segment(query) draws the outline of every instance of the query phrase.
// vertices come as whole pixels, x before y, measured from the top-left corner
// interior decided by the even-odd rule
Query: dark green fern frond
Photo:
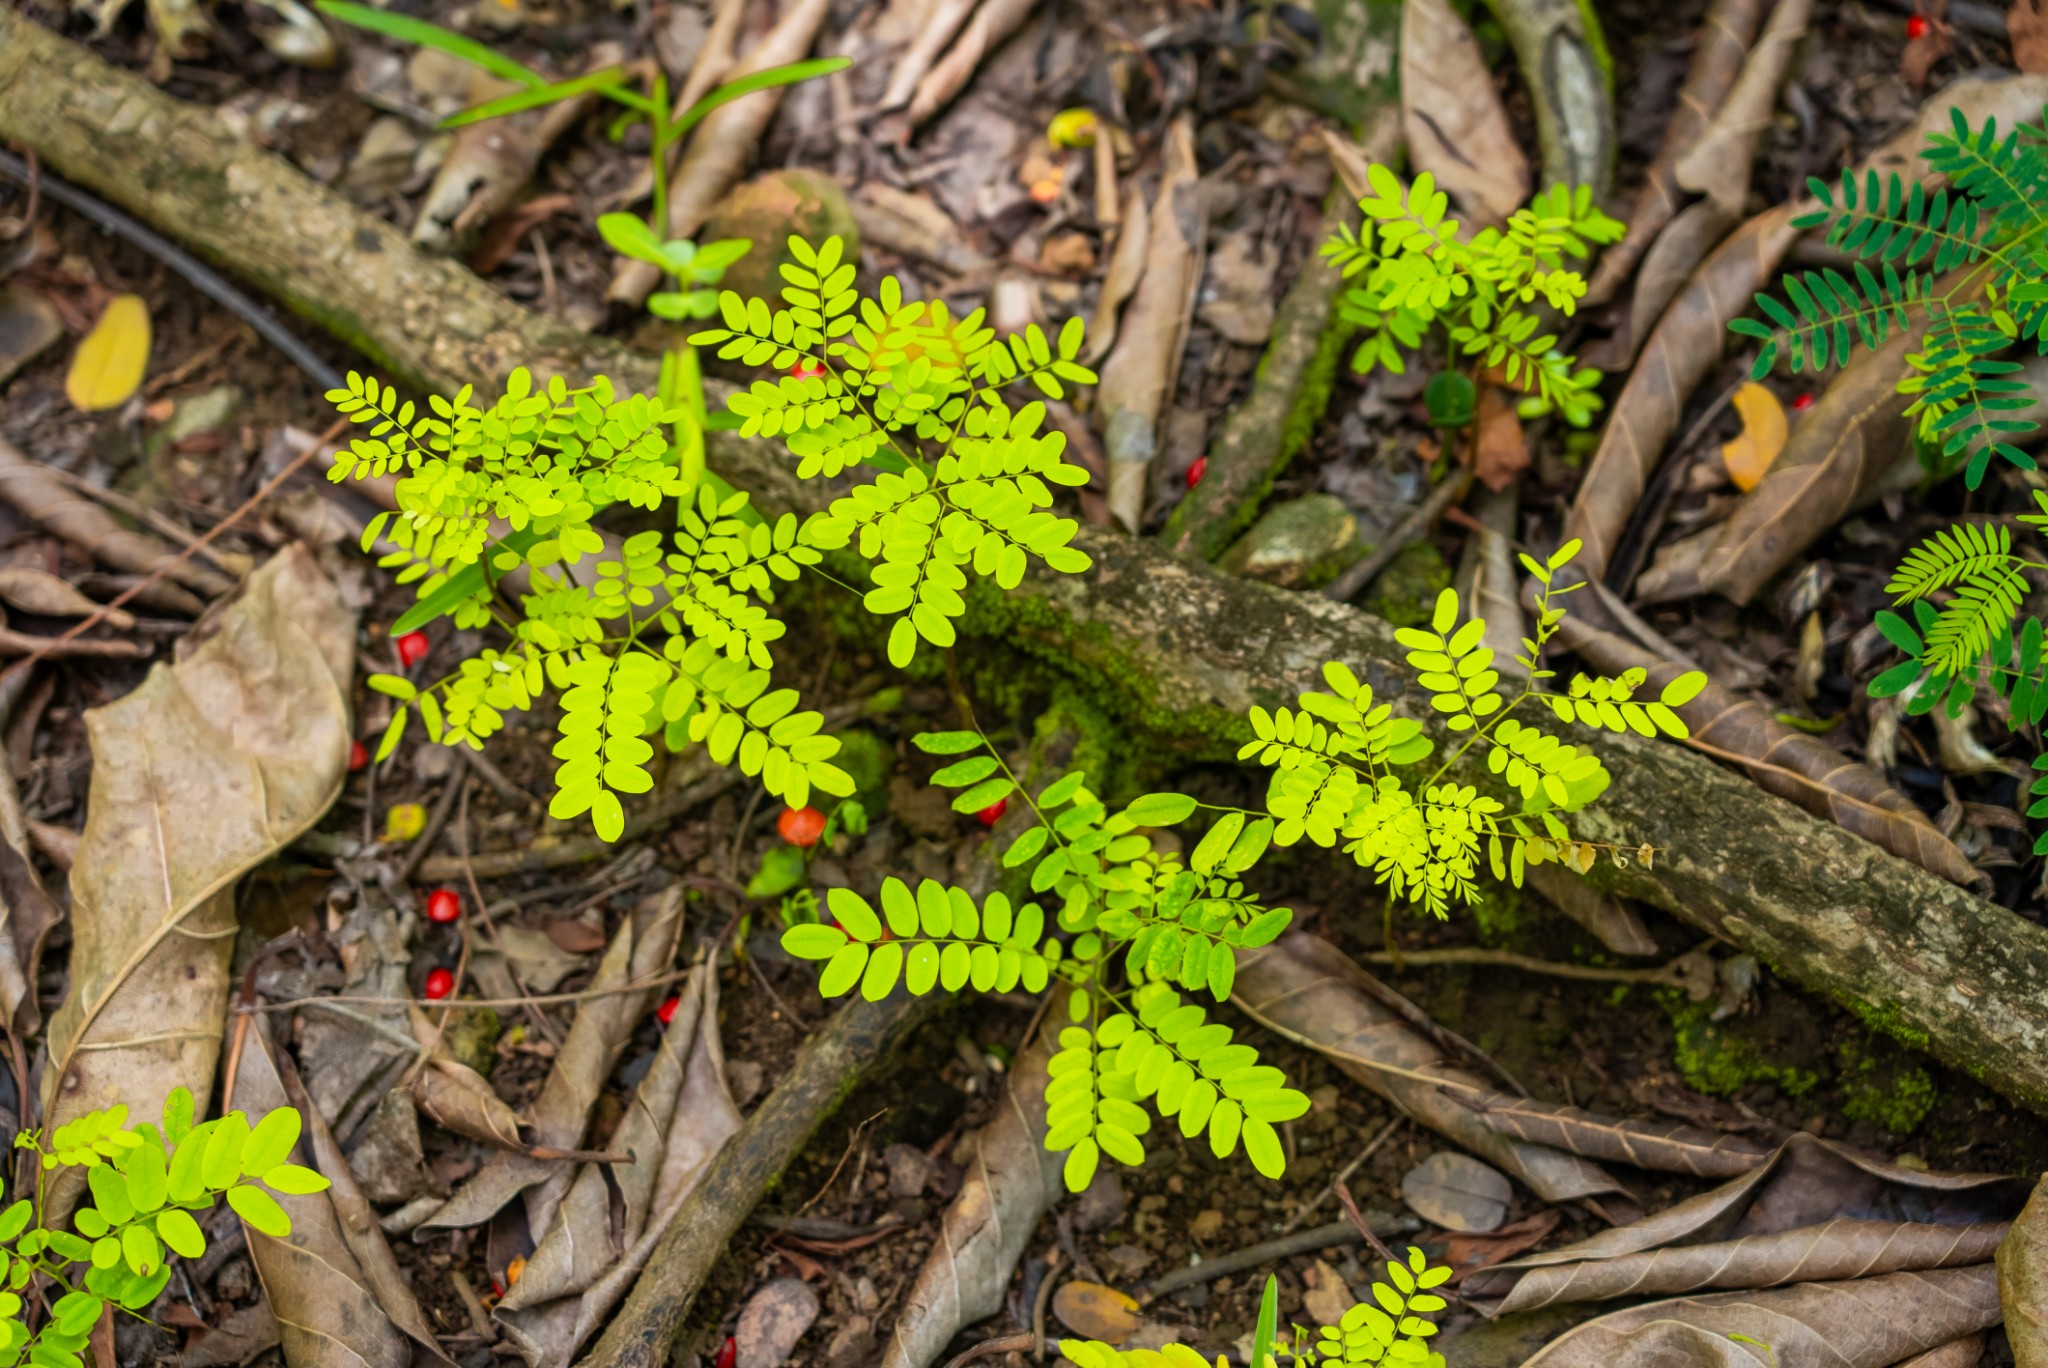
[[[1782,347],[1790,355],[1792,371],[1824,369],[1831,361],[1846,362],[1857,339],[1868,349],[1884,344],[1893,326],[1904,328],[1909,320],[1906,305],[1926,300],[1930,276],[1910,269],[1903,275],[1886,262],[1881,279],[1861,262],[1856,262],[1854,283],[1833,268],[1783,276],[1783,287],[1793,306],[1789,308],[1767,294],[1758,294],[1755,301],[1776,328],[1751,319],[1734,319],[1730,329],[1763,342],[1752,371],[1753,378],[1760,379],[1770,372]]]
[[[1931,194],[1917,181],[1909,190],[1897,172],[1882,182],[1875,170],[1868,171],[1860,193],[1854,171],[1843,170],[1839,195],[1824,181],[1810,177],[1807,187],[1825,209],[1794,219],[1796,228],[1818,227],[1839,209],[1841,215],[1828,225],[1827,243],[1860,258],[1915,267],[1925,265],[1936,274],[1976,259],[1982,252],[1979,205],[1966,196],[1952,196],[1945,187]]]
[[[2020,128],[2000,138],[1996,119],[1987,120],[1983,128],[1973,133],[1960,110],[1951,109],[1952,133],[1931,135],[1923,156],[1932,168],[1947,179],[1955,193],[1979,202],[1987,218],[2012,213],[2024,219],[2033,219],[2040,194],[2048,185],[2048,167],[2035,144],[2022,141]]]
[[[1972,489],[1980,483],[1993,454],[2021,469],[2035,469],[2035,460],[2012,443],[2011,437],[2038,427],[2034,421],[2009,416],[2028,406],[2028,386],[2016,377],[2023,369],[2022,364],[1996,355],[2012,345],[2017,329],[2010,315],[1973,304],[1955,309],[1935,307],[1923,352],[1907,358],[1918,373],[1900,385],[1901,391],[1918,395],[1905,412],[1919,418],[1922,435],[1939,446],[1944,461],[1966,460],[1965,480]]]

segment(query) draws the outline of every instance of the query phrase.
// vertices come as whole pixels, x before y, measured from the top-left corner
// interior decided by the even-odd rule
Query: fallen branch
[[[1675,746],[1611,737],[1594,743],[1616,775],[1610,795],[1583,819],[1586,836],[1624,848],[1656,847],[1654,866],[1600,867],[1597,883],[1661,907],[2037,1110],[2048,1112],[2048,1001],[2037,989],[2048,963],[2048,931],[1758,790],[1745,778]],[[574,377],[607,370],[625,387],[652,388],[653,362],[519,308],[455,263],[422,257],[397,234],[272,155],[234,137],[209,111],[185,105],[0,8],[0,136],[20,140],[64,174],[175,226],[188,246],[237,264],[248,278],[340,332],[406,385],[444,389],[501,374],[517,361]],[[1084,527],[1074,540],[1097,564],[1091,576],[1032,576],[1012,595],[978,590],[967,634],[998,649],[957,653],[1013,677],[1033,660],[1048,676],[1077,679],[1138,742],[1163,743],[1190,762],[1231,760],[1244,737],[1243,710],[1318,687],[1321,660],[1345,659],[1396,707],[1427,716],[1387,624],[1341,605],[1219,575],[1141,542]],[[770,508],[810,508],[784,462],[762,445],[712,433],[711,464]]]

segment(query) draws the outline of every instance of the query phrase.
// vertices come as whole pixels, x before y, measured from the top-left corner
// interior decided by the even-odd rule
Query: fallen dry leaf
[[[1791,1137],[1760,1167],[1659,1212],[1577,1242],[1474,1273],[1461,1289],[1467,1303],[1489,1315],[1503,1315],[1570,1301],[1589,1301],[1710,1289],[1754,1288],[1980,1264],[1993,1252],[2019,1199],[2013,1181],[2002,1175],[1933,1173],[1896,1167],[1800,1133]],[[1943,1343],[1967,1331],[1957,1330],[1932,1343]]]
[[[906,113],[912,126],[921,125],[948,104],[964,88],[984,58],[1021,25],[1038,0],[982,0],[968,23],[942,58],[920,79]]]
[[[1481,386],[1476,423],[1475,477],[1492,491],[1506,490],[1530,464],[1527,439],[1512,395],[1491,384]]]
[[[1140,186],[1133,184],[1125,194],[1117,234],[1090,324],[1084,358],[1091,365],[1108,354],[1118,335],[1120,311],[1137,287],[1144,273],[1150,234],[1149,206]]]
[[[353,666],[354,616],[303,546],[279,552],[183,639],[175,665],[158,665],[130,695],[85,714],[94,767],[85,827],[72,876],[70,991],[48,1028],[50,1064],[43,1082],[45,1123],[54,1127],[89,1110],[125,1103],[138,1116],[157,1116],[168,1092],[183,1085],[199,1098],[210,1096],[229,987],[228,963],[236,928],[234,888],[239,876],[284,848],[322,816],[341,789],[352,737],[347,694]]]
[[[66,395],[79,410],[90,412],[112,408],[124,403],[139,387],[145,374],[151,346],[151,321],[147,304],[137,294],[114,295],[75,351],[65,382]]]
[[[527,1118],[533,1145],[567,1150],[582,1147],[593,1107],[621,1051],[651,1007],[654,987],[610,993],[584,1000]],[[430,1229],[473,1226],[490,1219],[511,1199],[524,1193],[530,1229],[546,1232],[574,1179],[576,1167],[564,1161],[542,1160],[503,1150],[489,1159],[423,1227]],[[600,992],[655,980],[669,968],[683,923],[682,889],[678,886],[644,900],[620,926],[589,987]]]
[[[45,296],[28,289],[0,286],[0,384],[4,384],[17,372],[63,336],[63,326],[58,312]]]
[[[250,1258],[277,1321],[286,1362],[296,1368],[405,1368],[413,1362],[413,1346],[387,1313],[342,1230],[329,1192],[295,1195],[277,1194],[276,1199],[291,1219],[291,1234],[282,1238],[268,1236],[243,1223]],[[245,1111],[253,1122],[289,1103],[265,1020],[254,1018],[226,1102]],[[291,1157],[300,1165],[313,1165],[303,1138]],[[447,1362],[430,1336],[425,1344],[437,1361]]]
[[[1687,73],[1659,148],[1629,214],[1624,238],[1604,250],[1589,282],[1584,307],[1605,304],[1658,241],[1685,201],[1674,174],[1674,165],[1702,135],[1736,79],[1766,6],[1765,0],[1715,0],[1699,29]],[[1634,332],[1637,339],[1646,336],[1654,315]],[[1620,364],[1601,368],[1621,370]]]
[[[1532,178],[1528,162],[1515,137],[1477,41],[1448,0],[1408,0],[1403,8],[1400,44],[1400,86],[1405,137],[1415,171],[1432,173],[1440,189],[1450,194],[1474,229],[1500,225],[1529,198]]]
[[[1993,1266],[1984,1264],[1969,1268],[1893,1274],[1850,1281],[1807,1283],[1775,1291],[1730,1293],[1655,1302],[1604,1316],[1576,1327],[1527,1360],[1522,1368],[1883,1368],[1996,1324],[1999,1315]]]
[[[1742,429],[1738,436],[1722,446],[1721,453],[1728,475],[1737,488],[1746,493],[1756,488],[1783,450],[1790,432],[1785,409],[1774,393],[1762,385],[1752,381],[1743,384],[1736,392],[1731,402],[1741,419]]]
[[[1306,1275],[1313,1285],[1302,1299],[1303,1307],[1318,1325],[1336,1326],[1357,1300],[1340,1274],[1326,1260],[1318,1259]]]
[[[1114,1345],[1121,1344],[1138,1330],[1141,1320],[1137,1301],[1120,1291],[1100,1283],[1077,1279],[1062,1284],[1053,1295],[1052,1308],[1061,1323],[1077,1336]]]
[[[1103,365],[1097,399],[1109,466],[1108,504],[1112,514],[1127,531],[1136,532],[1143,517],[1147,471],[1158,450],[1161,413],[1173,394],[1195,296],[1202,274],[1206,217],[1191,116],[1177,119],[1168,133],[1164,168],[1151,212],[1144,271],[1119,330],[1116,345]]]
[[[1773,117],[1781,83],[1806,30],[1813,0],[1777,0],[1763,32],[1744,62],[1740,75],[1699,139],[1675,162],[1676,183],[1713,200],[1731,220],[1740,215],[1747,195],[1758,139]]]
[[[1401,1180],[1401,1194],[1411,1209],[1431,1224],[1451,1232],[1490,1233],[1504,1223],[1512,1196],[1511,1184],[1499,1171],[1456,1151],[1437,1151],[1409,1170]]]
[[[191,558],[179,561],[175,551],[155,536],[123,527],[104,508],[77,492],[55,471],[31,459],[7,441],[0,439],[0,497],[29,519],[111,567],[140,574],[161,572],[175,584],[160,584],[155,588],[171,592],[156,601],[171,610],[198,614],[204,604],[176,587],[181,585],[208,597],[224,594],[235,582]]]
[[[1661,951],[1639,914],[1629,904],[1588,882],[1585,877],[1561,865],[1545,864],[1527,870],[1527,883],[1536,893],[1597,938],[1609,950],[1619,955],[1650,958]],[[1517,631],[1510,645],[1518,645],[1521,633]],[[1498,607],[1488,613],[1489,624]]]
[[[1453,1269],[1453,1286],[1468,1274],[1496,1264],[1532,1248],[1546,1239],[1562,1220],[1562,1212],[1556,1208],[1546,1208],[1520,1220],[1483,1233],[1450,1233],[1444,1241],[1445,1251],[1441,1261]]]
[[[1998,1285],[2006,1334],[2017,1368],[2048,1368],[2048,1177],[2043,1177],[1996,1253]]]
[[[750,1298],[740,1313],[735,1333],[737,1368],[779,1368],[819,1316],[821,1305],[818,1295],[802,1278],[786,1277],[769,1282]]]
[[[924,1368],[940,1359],[959,1330],[1000,1311],[1012,1273],[1041,1218],[1064,1193],[1062,1154],[1046,1150],[1044,1092],[1048,1062],[1057,1046],[1058,1024],[1066,1020],[1065,993],[1050,1000],[1039,1031],[1005,1077],[1000,1109],[973,1137],[973,1154],[960,1188],[942,1218],[940,1235],[901,1306],[882,1355],[881,1368]]]
[[[1483,1096],[1495,1090],[1468,1071],[1447,1062],[1441,1049],[1360,985],[1370,977],[1335,946],[1306,934],[1294,933],[1240,959],[1232,1001],[1266,1028],[1328,1056],[1351,1077],[1395,1103],[1407,1114],[1523,1182],[1544,1201],[1559,1202],[1625,1191],[1613,1178],[1586,1159],[1515,1139],[1487,1128],[1471,1108],[1451,1099],[1454,1092]]]
[[[2041,0],[2014,0],[2006,15],[2008,33],[2015,63],[2021,71],[2031,73],[2048,73],[2048,12],[2044,12]]]
[[[1750,1172],[1768,1163],[1773,1152],[1744,1137],[1701,1129],[1681,1122],[1614,1119],[1572,1107],[1499,1093],[1462,1099],[1477,1110],[1488,1128],[1528,1141],[1599,1160],[1625,1163],[1639,1168],[1704,1177],[1728,1177]]]

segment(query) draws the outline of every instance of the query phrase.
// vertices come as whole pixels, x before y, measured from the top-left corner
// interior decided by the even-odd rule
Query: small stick
[[[1333,1189],[1348,1219],[1368,1244],[1384,1259],[1390,1263],[1396,1262],[1393,1254],[1371,1229],[1360,1212],[1344,1180],[1340,1177],[1333,1185]]]
[[[1000,1353],[1017,1352],[1035,1349],[1038,1337],[1030,1330],[984,1340],[950,1360],[944,1368],[960,1368],[979,1359]]]
[[[1141,1300],[1147,1304],[1170,1292],[1188,1286],[1210,1282],[1217,1278],[1280,1259],[1338,1245],[1363,1242],[1364,1238],[1359,1227],[1345,1220],[1286,1235],[1207,1260],[1197,1265],[1173,1270],[1152,1283]],[[1396,1219],[1389,1223],[1388,1234],[1407,1228]]]
[[[469,777],[463,752],[450,750],[454,763],[446,785],[421,834],[414,842],[405,859],[399,866],[396,876],[399,883],[410,883],[429,851],[439,838],[459,800],[465,797]]]
[[[1409,544],[1424,535],[1430,526],[1449,508],[1460,501],[1473,482],[1470,467],[1461,467],[1447,475],[1418,506],[1363,559],[1347,569],[1323,591],[1326,597],[1337,602],[1348,602],[1370,584]]]
[[[1647,983],[1683,987],[1687,985],[1688,979],[1677,967],[1678,959],[1654,968],[1602,968],[1550,961],[1506,951],[1471,947],[1403,952],[1399,959],[1406,965],[1483,965],[1514,968],[1563,978],[1606,983]],[[1374,963],[1392,963],[1395,957],[1385,952],[1371,952],[1360,957]]]
[[[1337,1185],[1347,1182],[1393,1135],[1408,1119],[1406,1115],[1398,1113],[1373,1138],[1364,1148],[1311,1203],[1301,1209],[1281,1227],[1280,1234],[1290,1233],[1318,1209],[1327,1197],[1334,1194]]]
[[[1035,1295],[1032,1316],[1032,1333],[1034,1341],[1033,1358],[1042,1364],[1046,1355],[1047,1340],[1045,1332],[1047,1313],[1062,1255],[1060,1248],[1056,1245],[1046,1253],[1047,1268]]]

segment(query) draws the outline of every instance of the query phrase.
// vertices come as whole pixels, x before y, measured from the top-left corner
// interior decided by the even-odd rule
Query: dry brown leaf
[[[667,237],[690,238],[701,227],[717,204],[752,164],[762,137],[780,105],[785,87],[775,87],[747,94],[712,111],[697,126],[670,181]],[[720,78],[727,81],[805,58],[830,7],[829,0],[793,0],[772,29]],[[607,290],[607,300],[638,306],[659,283],[660,269],[645,262],[621,260]]]
[[[522,1145],[517,1114],[497,1095],[483,1075],[452,1057],[439,1043],[440,1035],[417,1008],[409,1010],[409,1023],[415,1040],[434,1047],[425,1067],[412,1076],[411,1095],[421,1113],[452,1132],[502,1147],[516,1148]]]
[[[1489,1130],[1472,1109],[1452,1099],[1453,1092],[1482,1097],[1495,1090],[1465,1070],[1448,1063],[1437,1046],[1397,1016],[1360,984],[1370,977],[1333,945],[1297,932],[1240,959],[1232,1001],[1265,1027],[1331,1058],[1345,1073],[1396,1104],[1407,1114],[1518,1179],[1546,1201],[1556,1202],[1625,1191],[1621,1185],[1590,1161]]]
[[[275,1194],[291,1221],[291,1233],[282,1239],[266,1235],[243,1223],[249,1255],[277,1321],[286,1362],[294,1368],[409,1368],[415,1349],[387,1311],[381,1295],[403,1297],[414,1325],[425,1331],[425,1323],[402,1278],[381,1287],[367,1275],[345,1233],[330,1191],[303,1195]],[[227,1101],[255,1121],[291,1100],[281,1076],[265,1020],[254,1018]],[[291,1158],[300,1165],[315,1165],[304,1137]],[[348,1168],[336,1153],[337,1168],[321,1166],[333,1182],[343,1181]],[[448,1362],[429,1331],[423,1345],[436,1361]]]
[[[1762,34],[1746,59],[1738,78],[1701,136],[1673,166],[1678,185],[1712,199],[1731,220],[1741,214],[1747,195],[1759,137],[1771,122],[1780,84],[1803,37],[1812,9],[1812,0],[1777,0]]]
[[[1404,1174],[1400,1186],[1404,1202],[1427,1222],[1447,1231],[1474,1234],[1491,1233],[1504,1223],[1512,1197],[1512,1187],[1500,1171],[1456,1151],[1437,1151]]]
[[[2006,1334],[2014,1357],[2015,1368],[2048,1368],[2048,1177],[2042,1178],[1996,1255],[1999,1291]]]
[[[1599,1160],[1625,1163],[1639,1168],[1705,1177],[1726,1177],[1749,1172],[1769,1162],[1773,1152],[1743,1137],[1698,1128],[1679,1122],[1660,1122],[1609,1118],[1577,1108],[1501,1094],[1461,1099],[1478,1111],[1485,1126],[1515,1138]]]
[[[769,1282],[752,1295],[741,1312],[735,1329],[736,1368],[779,1368],[818,1317],[822,1306],[817,1293],[800,1277],[784,1277]]]
[[[1568,1301],[1588,1301],[1716,1288],[1752,1288],[1982,1263],[1995,1248],[2019,1199],[2012,1180],[2002,1175],[1937,1173],[1900,1168],[1798,1133],[1753,1170],[1641,1220],[1474,1274],[1462,1290],[1468,1303],[1489,1315],[1503,1315]],[[1930,1343],[1944,1343],[1964,1328]]]
[[[1610,951],[1627,956],[1648,957],[1660,954],[1660,948],[1635,910],[1615,896],[1590,884],[1584,877],[1559,865],[1546,864],[1527,869],[1527,885],[1594,936]],[[1518,648],[1521,633],[1519,629],[1509,643],[1510,650]],[[1499,605],[1489,605],[1497,612]],[[1518,614],[1520,603],[1514,603]]]
[[[1507,489],[1530,464],[1527,439],[1512,395],[1493,385],[1482,385],[1476,417],[1477,431],[1473,473],[1479,481],[1495,492]]]
[[[1066,1016],[1066,995],[1059,991],[1047,1005],[1041,1027],[1006,1077],[999,1112],[973,1136],[974,1151],[961,1186],[943,1217],[940,1235],[901,1306],[882,1356],[881,1368],[924,1368],[940,1359],[958,1331],[999,1311],[1013,1271],[1041,1217],[1063,1195],[1062,1156],[1044,1148],[1046,1068]]]
[[[114,568],[145,574],[162,570],[170,579],[210,598],[228,591],[234,581],[190,559],[180,562],[171,548],[154,536],[122,527],[104,508],[74,491],[59,474],[32,460],[6,440],[0,438],[0,497],[30,520],[92,555],[97,560]]]
[[[27,566],[0,566],[0,601],[25,612],[60,617],[80,617],[103,613],[102,620],[120,631],[134,626],[133,616],[120,609],[105,609],[66,580],[42,570]]]
[[[1702,261],[1734,229],[1737,220],[1712,199],[1699,199],[1678,213],[1644,256],[1635,280],[1626,316],[1615,332],[1585,352],[1586,365],[1609,372],[1625,371],[1632,365],[1637,347],[1651,334],[1662,315]],[[1603,266],[1611,254],[1602,256]]]
[[[1984,1355],[1986,1339],[1984,1334],[1978,1333],[1961,1338],[1902,1361],[1896,1368],[1976,1368]]]
[[[1814,1282],[1774,1291],[1729,1293],[1656,1302],[1608,1315],[1578,1326],[1526,1361],[1524,1368],[1883,1368],[1997,1323],[1996,1277],[1990,1264],[1967,1268],[1892,1274],[1843,1282]]]
[[[29,986],[37,980],[44,943],[51,932],[66,916],[50,895],[30,855],[32,841],[47,854],[52,854],[49,834],[59,830],[75,857],[61,866],[68,872],[75,864],[76,832],[26,820],[10,763],[0,747],[0,1021],[27,1037],[39,1031],[42,1018],[37,995]]]
[[[1103,365],[1097,400],[1109,464],[1109,510],[1127,531],[1136,532],[1143,517],[1147,470],[1159,447],[1159,420],[1165,404],[1172,398],[1195,296],[1202,274],[1207,218],[1195,151],[1193,119],[1183,114],[1168,131],[1160,184],[1151,211],[1143,273],[1119,330],[1116,345]]]
[[[1590,279],[1585,302],[1589,307],[1607,302],[1661,237],[1685,200],[1678,186],[1673,165],[1702,135],[1737,77],[1766,5],[1765,0],[1715,0],[1698,32],[1687,74],[1659,149],[1628,216],[1627,235],[1604,251]],[[1633,333],[1639,339],[1646,336],[1655,314]]]
[[[949,103],[965,87],[984,58],[1021,26],[1038,0],[983,0],[950,49],[918,83],[909,104],[908,118],[912,126],[921,125]]]
[[[1652,603],[1713,592],[1745,604],[1817,540],[1857,508],[1881,494],[1897,466],[1911,455],[1911,421],[1904,416],[1909,397],[1897,393],[1897,382],[1910,372],[1905,356],[1917,348],[1923,330],[1917,327],[1895,335],[1880,349],[1860,352],[1836,375],[1777,457],[1728,518],[1702,533],[1664,547],[1636,584],[1639,598]]]
[[[1138,1303],[1124,1292],[1100,1283],[1077,1279],[1062,1284],[1052,1297],[1052,1310],[1062,1324],[1077,1336],[1114,1345],[1121,1344],[1137,1332],[1141,1323]]]
[[[85,714],[95,768],[78,862],[72,873],[70,991],[50,1023],[43,1103],[46,1124],[55,1126],[91,1110],[125,1103],[136,1116],[157,1116],[168,1092],[182,1085],[201,1099],[210,1095],[229,986],[228,962],[237,925],[233,889],[239,877],[289,844],[320,819],[341,789],[352,735],[348,705],[355,627],[353,615],[303,546],[278,553],[182,640],[176,665],[158,665],[130,695]]]
[[[1410,0],[1403,6],[1400,45],[1400,85],[1405,136],[1415,171],[1433,173],[1438,187],[1451,195],[1473,228],[1498,227],[1528,199],[1532,185],[1529,164],[1516,140],[1477,40],[1447,0]]]
[[[1677,709],[1690,731],[1692,743],[1705,752],[1742,766],[1760,786],[1931,872],[1967,887],[1981,881],[1977,869],[1916,805],[1868,766],[1852,761],[1821,739],[1786,726],[1760,704],[1739,697],[1710,681],[1692,701]],[[1559,640],[1603,673],[1618,674],[1639,667],[1648,673],[1651,688],[1661,688],[1682,669],[1621,635],[1589,625],[1581,616],[1565,619]]]
[[[1805,200],[1766,211],[1745,223],[1703,263],[1660,319],[1614,405],[1597,452],[1585,471],[1564,532],[1584,543],[1573,572],[1600,578],[1693,391],[1718,360],[1728,339],[1727,323],[1751,307],[1754,294],[1764,288],[1796,236],[1789,219],[1814,207]],[[1961,79],[1928,99],[1915,120],[1868,160],[1865,168],[1914,179],[1928,169],[1919,155],[1928,131],[1946,128],[1953,107],[1973,124],[1995,117],[2002,127],[2035,116],[2048,100],[2048,76]],[[1596,619],[1603,616],[1590,600],[1579,607]]]
[[[1440,1261],[1452,1267],[1454,1285],[1471,1273],[1513,1257],[1540,1243],[1549,1236],[1562,1221],[1563,1212],[1552,1206],[1486,1233],[1449,1233],[1444,1240],[1445,1251]]]
[[[2021,71],[2031,73],[2048,73],[2048,12],[2044,12],[2041,0],[2014,0],[2005,17],[2015,63]]]
[[[1789,425],[1784,407],[1772,391],[1753,381],[1742,384],[1731,401],[1742,422],[1742,429],[1736,438],[1722,445],[1721,456],[1730,479],[1744,494],[1755,489],[1783,451],[1789,434]]]
[[[605,994],[584,1000],[527,1118],[534,1146],[573,1150],[582,1146],[594,1104],[621,1051],[652,1005],[653,987],[614,993],[629,983],[652,983],[668,970],[684,922],[682,890],[677,886],[644,901],[620,926],[589,987]],[[424,1226],[429,1229],[478,1225],[494,1216],[511,1198],[524,1194],[530,1229],[546,1232],[575,1177],[575,1166],[564,1161],[542,1160],[506,1150],[492,1156]]]
[[[1144,273],[1150,234],[1150,209],[1140,186],[1133,184],[1126,191],[1117,234],[1090,324],[1084,358],[1091,365],[1107,355],[1118,335],[1120,310],[1136,289]]]

